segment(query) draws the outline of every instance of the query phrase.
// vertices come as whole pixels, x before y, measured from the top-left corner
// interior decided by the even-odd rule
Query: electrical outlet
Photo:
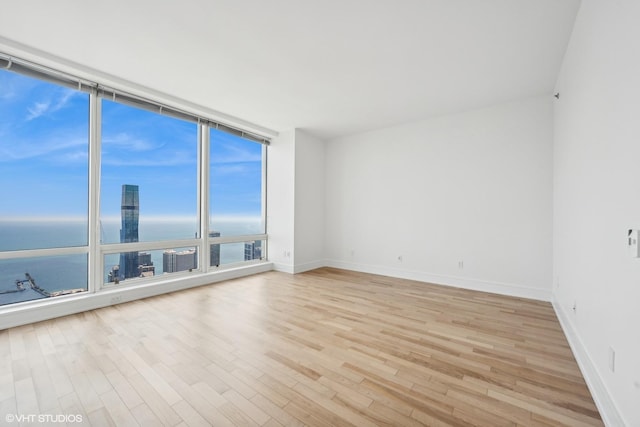
[[[111,304],[117,304],[122,302],[122,296],[118,295],[119,296],[115,296],[111,297]]]
[[[403,262],[403,256],[401,255],[400,254],[397,258],[399,262]]]
[[[575,300],[572,307],[572,309],[575,315],[577,312],[577,303]]]
[[[458,262],[458,268],[460,269],[464,269],[464,260],[463,262],[462,260]]]

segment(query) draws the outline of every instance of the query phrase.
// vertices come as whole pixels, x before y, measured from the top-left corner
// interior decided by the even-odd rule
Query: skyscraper
[[[220,244],[211,244],[210,247],[210,266],[216,266],[216,267],[220,265]],[[220,232],[216,231],[212,231],[209,233],[209,237],[220,237]]]
[[[138,252],[138,277],[151,277],[155,275],[155,267],[151,258],[151,253],[145,252]]]
[[[165,250],[163,254],[163,273],[170,273],[195,269],[197,268],[197,251],[194,249],[178,252],[171,250]]]
[[[244,260],[247,261],[256,259],[260,259],[262,255],[261,252],[261,247],[262,241],[258,240],[256,241],[248,242],[244,244]]]
[[[139,210],[139,186],[124,184],[122,187],[120,243],[138,242]],[[139,276],[138,265],[139,267],[138,252],[129,252],[127,253],[121,253],[120,258],[119,270],[120,280]]]
[[[151,253],[145,252],[139,252],[138,255],[138,259],[139,265],[152,266],[153,264],[151,256]]]

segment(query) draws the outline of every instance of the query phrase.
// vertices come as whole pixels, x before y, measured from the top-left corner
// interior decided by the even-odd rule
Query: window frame
[[[87,292],[57,297],[45,303],[67,299],[76,298],[81,295],[96,294],[104,290],[125,289],[141,284],[157,284],[180,277],[209,274],[268,261],[267,253],[268,243],[266,208],[267,200],[267,148],[270,141],[269,137],[250,132],[181,110],[164,103],[158,102],[117,90],[46,67],[0,53],[0,68],[16,72],[31,78],[43,80],[89,94],[88,177],[88,241],[86,246],[57,247],[53,248],[0,251],[0,260],[83,254],[87,256]],[[136,108],[143,108],[180,119],[197,122],[197,150],[198,154],[197,169],[197,208],[199,237],[194,238],[145,242],[115,243],[100,243],[101,156],[102,152],[101,128],[102,110],[101,98],[108,96],[117,102],[122,101]],[[210,209],[209,191],[210,163],[210,133],[213,128],[262,144],[262,198],[261,213],[264,233],[238,236],[209,237]],[[115,285],[104,281],[104,255],[135,251],[147,251],[196,246],[198,253],[198,269],[173,273],[167,277],[163,275],[143,278],[132,278]],[[217,266],[210,266],[210,246],[214,244],[241,243],[253,240],[264,241],[262,259],[245,261]],[[43,303],[42,299],[0,305],[0,312],[18,306]],[[11,70],[12,65],[19,70]]]

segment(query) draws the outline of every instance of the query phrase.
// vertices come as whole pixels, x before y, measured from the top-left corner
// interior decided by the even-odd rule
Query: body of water
[[[27,272],[35,280],[37,286],[46,292],[52,292],[75,289],[87,290],[88,266],[87,254],[0,260],[0,305],[43,298],[47,297],[32,287],[25,281]],[[86,221],[0,221],[0,251],[86,246],[88,241],[88,226]],[[139,242],[195,238],[197,229],[196,220],[146,221],[141,218],[139,228]],[[221,236],[236,236],[262,233],[260,221],[240,220],[217,221],[212,230],[219,231]],[[220,265],[244,261],[244,243],[232,243],[220,245]],[[102,243],[119,243],[120,221],[103,221],[101,225],[101,235]],[[163,250],[150,251],[156,275],[163,274],[162,257]],[[119,264],[119,254],[105,256],[104,275],[105,280],[113,265]],[[15,281],[24,281],[22,287]],[[185,249],[169,247],[165,249]]]

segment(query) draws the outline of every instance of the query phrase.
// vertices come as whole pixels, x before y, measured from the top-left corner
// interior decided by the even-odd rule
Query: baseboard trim
[[[291,274],[295,274],[302,273],[308,271],[326,266],[324,259],[323,260],[316,261],[300,264],[288,264],[273,262],[273,270],[287,273]]]
[[[157,282],[105,290],[91,294],[62,296],[51,299],[44,299],[9,307],[4,307],[0,315],[0,330],[87,311],[112,305],[210,284],[273,270],[273,263],[268,262],[191,276],[182,276],[168,279]]]
[[[551,289],[547,290],[521,286],[514,284],[505,283],[437,274],[425,272],[407,270],[390,267],[379,266],[347,262],[338,260],[325,260],[325,266],[381,275],[406,279],[472,290],[487,292],[517,297],[551,302]]]
[[[300,264],[298,264],[293,267],[294,274],[302,273],[308,271],[327,266],[324,260],[318,260],[316,261]]]
[[[273,270],[280,272],[288,273],[291,274],[295,274],[295,266],[291,264],[287,264],[275,262],[273,262]]]
[[[627,425],[625,423],[601,377],[591,357],[569,318],[559,302],[554,295],[552,299],[552,303],[554,310],[574,355],[583,376],[605,425],[609,427],[623,427]]]

